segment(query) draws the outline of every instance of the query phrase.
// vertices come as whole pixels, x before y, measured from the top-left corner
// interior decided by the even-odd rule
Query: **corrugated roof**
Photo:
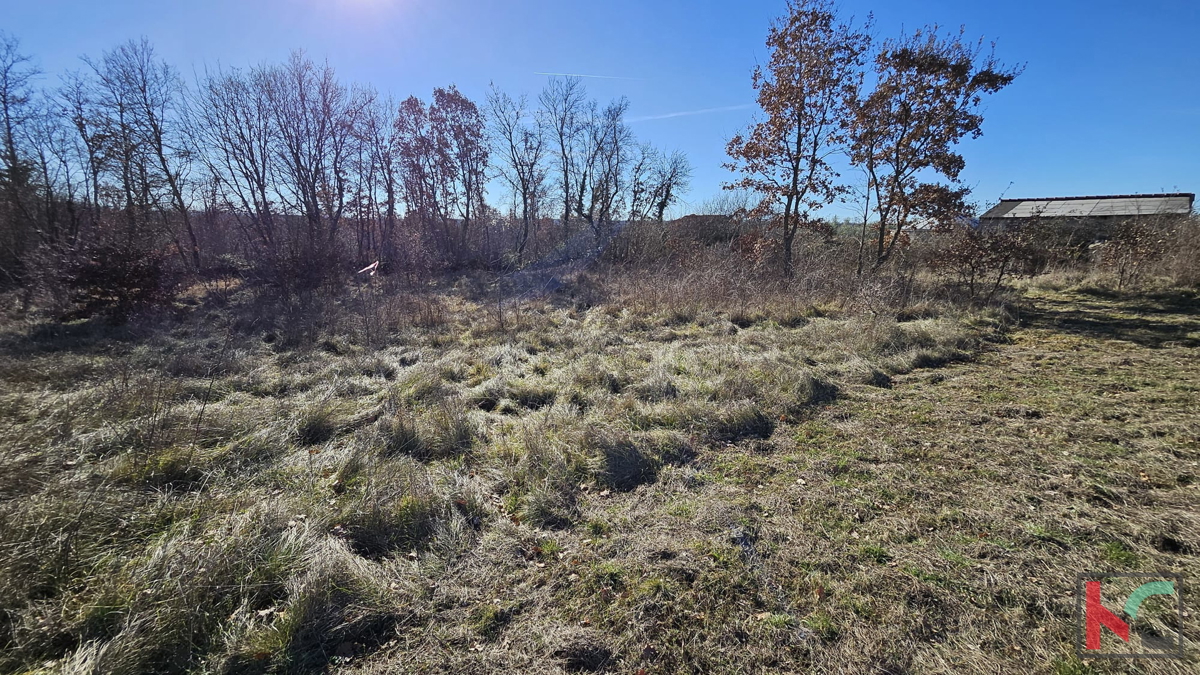
[[[1081,197],[1063,197],[1028,199],[1006,199],[983,214],[982,218],[1082,217],[1129,216],[1145,215],[1191,214],[1195,194],[1187,193],[1169,194],[1093,196]]]

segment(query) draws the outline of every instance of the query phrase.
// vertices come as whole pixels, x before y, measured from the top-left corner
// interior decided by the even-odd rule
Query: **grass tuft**
[[[337,431],[338,421],[335,408],[331,403],[322,401],[310,405],[301,410],[296,420],[296,437],[299,444],[308,446],[323,444],[330,440]]]

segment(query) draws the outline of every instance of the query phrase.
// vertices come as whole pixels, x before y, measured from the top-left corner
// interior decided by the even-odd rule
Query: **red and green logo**
[[[1183,608],[1181,575],[1170,573],[1143,574],[1085,573],[1077,576],[1077,612],[1076,651],[1081,658],[1180,658],[1184,656],[1182,637]],[[1123,595],[1126,599],[1118,614],[1103,603],[1106,595],[1110,602]]]

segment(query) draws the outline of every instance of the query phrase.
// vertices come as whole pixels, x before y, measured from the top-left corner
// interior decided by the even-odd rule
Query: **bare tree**
[[[372,134],[391,132],[369,129],[376,100],[373,92],[341,83],[330,66],[316,64],[297,51],[283,65],[258,67],[251,70],[208,73],[201,79],[191,118],[192,148],[234,213],[248,245],[266,254],[266,261],[275,281],[290,290],[307,290],[332,276],[339,261],[341,227],[348,213],[359,207],[365,172],[370,175],[376,165],[368,156],[380,150],[369,142]]]
[[[628,217],[631,222],[641,222],[647,220],[657,201],[657,182],[662,160],[661,154],[649,143],[643,143],[638,146],[637,152],[631,162],[629,174],[629,187],[630,191]]]
[[[275,131],[265,72],[258,70],[247,73],[234,71],[207,73],[198,86],[198,98],[194,106],[191,129],[196,153],[220,188],[227,206],[235,215],[248,244],[273,260],[278,253],[279,235],[277,231],[275,183],[276,178]]]
[[[577,140],[579,146],[576,155],[580,160],[574,174],[574,213],[588,224],[598,241],[604,236],[620,206],[619,201],[625,188],[624,178],[630,159],[630,148],[633,144],[632,134],[622,120],[630,103],[622,97],[601,109],[593,102],[589,103],[583,129]]]
[[[539,101],[544,114],[556,155],[557,173],[556,181],[562,206],[562,234],[564,243],[569,239],[571,215],[578,200],[573,187],[575,176],[577,172],[576,147],[584,130],[583,119],[586,97],[584,87],[578,78],[552,78],[539,96]]]
[[[62,115],[56,113],[53,99],[42,98],[34,115],[25,122],[23,132],[38,186],[34,218],[38,225],[38,243],[54,248],[75,246],[83,221],[83,205],[86,182],[80,168],[77,140]]]
[[[666,156],[648,144],[639,145],[638,153],[631,162],[629,173],[629,220],[634,221],[644,221],[652,215],[659,223],[663,222],[666,210],[678,201],[681,195],[688,190],[692,169],[685,155],[678,151]]]
[[[540,214],[540,204],[548,172],[544,164],[547,151],[543,116],[534,115],[532,126],[524,121],[530,116],[525,95],[515,100],[493,85],[488,97],[492,142],[501,160],[498,165],[499,173],[508,184],[520,206],[521,227],[515,246],[516,266],[521,265],[533,229]]]
[[[128,44],[106,52],[99,59],[83,58],[91,72],[79,76],[74,93],[78,93],[79,113],[75,126],[85,137],[84,142],[96,146],[97,191],[95,196],[100,207],[119,208],[125,224],[121,245],[130,248],[144,248],[162,234],[172,241],[181,260],[186,260],[187,256],[170,219],[161,208],[167,187],[149,138],[152,126],[145,116],[145,109],[137,87],[138,56],[132,46]]]
[[[376,100],[366,109],[361,130],[362,151],[366,157],[367,164],[360,169],[360,174],[366,173],[362,178],[369,186],[366,192],[371,208],[371,216],[378,224],[378,253],[380,258],[390,260],[396,257],[395,244],[399,198],[399,164],[395,120],[397,106],[391,98],[384,100]]]
[[[84,176],[84,200],[90,221],[94,224],[96,217],[96,210],[101,198],[100,180],[108,162],[105,150],[106,138],[97,115],[93,113],[92,93],[89,81],[80,73],[67,73],[64,84],[58,92],[57,99],[68,122],[78,141],[77,149]]]
[[[21,149],[21,130],[33,116],[31,81],[38,73],[27,56],[21,53],[18,40],[0,32],[0,122],[4,126],[0,130],[0,187],[3,191],[3,209],[0,213],[1,240],[4,249],[0,256],[0,271],[11,284],[19,281],[21,256],[28,246],[35,227],[29,203],[33,168]]]
[[[680,151],[675,151],[668,157],[664,158],[659,162],[655,176],[655,199],[653,204],[656,218],[659,223],[663,223],[665,211],[677,202],[689,189],[692,172],[692,168],[686,156]]]
[[[266,73],[267,99],[271,106],[275,140],[275,153],[280,165],[278,191],[292,212],[303,217],[305,227],[303,242],[293,240],[294,254],[321,267],[308,275],[313,282],[324,277],[336,269],[336,239],[350,196],[350,165],[355,154],[356,131],[371,98],[366,91],[350,88],[338,81],[332,68],[327,64],[319,66],[296,51],[285,65],[269,69]]]
[[[201,267],[200,245],[191,218],[192,208],[184,193],[185,174],[191,162],[183,135],[182,116],[177,108],[182,104],[182,84],[172,67],[156,58],[153,47],[144,37],[139,41],[131,41],[105,53],[99,62],[89,62],[112,101],[119,105],[118,112],[131,128],[133,140],[151,163],[145,170],[154,174],[153,180],[164,188],[169,205],[182,225],[190,245],[190,256],[180,251],[181,257],[189,260],[196,271]],[[165,229],[174,235],[173,227],[164,219]]]
[[[27,83],[33,72],[13,41],[5,39],[0,54],[0,92],[3,96],[0,160],[5,233],[12,234],[17,202],[30,212],[20,220],[32,246],[65,245],[63,260],[76,267],[128,258],[136,264],[120,269],[99,264],[88,272],[102,286],[106,275],[124,275],[131,293],[137,292],[141,270],[172,280],[180,270],[196,272],[223,253],[241,252],[264,279],[290,293],[311,291],[329,279],[346,253],[368,258],[414,261],[431,245],[440,246],[441,264],[465,264],[474,253],[493,260],[496,211],[485,202],[490,160],[498,156],[497,170],[514,194],[515,237],[502,243],[518,266],[527,260],[550,199],[562,199],[562,235],[569,239],[575,220],[586,222],[597,239],[610,235],[617,218],[662,218],[687,185],[690,168],[681,154],[637,153],[633,135],[623,121],[629,103],[622,98],[603,107],[586,100],[577,79],[553,80],[540,99],[547,107],[533,112],[525,96],[516,100],[493,89],[486,112],[452,86],[435,89],[430,103],[411,97],[397,105],[369,90],[339,81],[330,65],[315,63],[297,51],[283,64],[203,72],[190,90],[145,40],[131,41],[84,62],[87,68],[67,75],[53,96],[34,106]],[[18,195],[11,190],[17,173],[30,187]],[[6,270],[19,283],[18,270],[5,259]],[[162,257],[178,254],[180,266]],[[403,241],[405,254],[393,249]]]
[[[21,183],[23,173],[29,171],[19,152],[20,130],[34,115],[32,102],[33,96],[30,81],[40,73],[32,64],[30,58],[20,52],[19,42],[14,38],[0,32],[0,121],[3,125],[0,138],[0,176],[4,181],[6,188],[11,190]]]

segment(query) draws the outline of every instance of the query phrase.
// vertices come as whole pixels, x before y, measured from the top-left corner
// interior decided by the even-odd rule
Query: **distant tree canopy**
[[[839,18],[832,0],[790,0],[787,14],[770,27],[766,44],[772,55],[766,67],[755,69],[752,80],[765,118],[728,142],[729,168],[743,175],[725,187],[752,190],[762,197],[754,211],[772,217],[783,233],[782,270],[791,275],[792,242],[799,227],[822,227],[814,212],[854,192],[830,162],[837,155],[864,173],[866,185],[860,189],[863,210],[858,270],[879,268],[889,260],[914,216],[946,222],[966,211],[967,188],[958,180],[966,162],[954,148],[962,138],[981,136],[983,95],[995,93],[1012,82],[1022,69],[1000,65],[991,51],[984,53],[982,42],[968,43],[961,32],[947,35],[936,24],[876,45],[870,36],[871,19],[859,28]]]
[[[453,85],[434,89],[430,98],[385,98],[369,86],[343,82],[331,67],[296,51],[283,63],[205,70],[188,82],[143,39],[128,42],[83,62],[54,86],[36,87],[40,74],[14,37],[0,34],[0,286],[42,290],[62,304],[86,295],[89,307],[109,301],[125,310],[163,296],[144,286],[237,273],[250,282],[276,288],[285,295],[309,293],[379,259],[382,272],[415,276],[472,268],[512,270],[548,256],[590,255],[629,222],[661,223],[689,186],[692,169],[685,155],[638,142],[624,119],[630,103],[624,97],[603,104],[589,98],[579,78],[552,78],[535,99],[510,96],[493,86],[482,104],[471,100]],[[793,0],[767,33],[770,60],[751,77],[764,116],[726,145],[738,210],[779,230],[781,273],[793,276],[794,241],[801,230],[835,233],[819,212],[856,194],[863,209],[858,229],[858,274],[887,264],[915,220],[949,222],[967,209],[959,140],[981,135],[983,98],[1009,85],[1021,69],[1002,66],[982,44],[932,26],[876,43],[870,18],[859,24],[840,18],[832,0]],[[839,174],[841,165],[860,169],[866,184],[855,186]]]
[[[398,103],[367,86],[342,82],[331,67],[296,51],[282,64],[206,70],[188,83],[143,40],[131,41],[84,62],[54,87],[34,87],[40,74],[12,36],[0,35],[0,286],[29,286],[73,279],[73,270],[86,271],[91,284],[119,273],[115,252],[196,277],[238,269],[289,294],[308,292],[360,265],[381,259],[384,271],[423,272],[471,267],[510,269],[558,249],[568,255],[587,246],[576,234],[598,241],[612,235],[615,222],[662,217],[686,190],[691,170],[685,157],[637,143],[623,118],[629,104],[623,99],[602,106],[588,98],[579,79],[551,79],[534,110],[523,96],[515,99],[494,88],[483,106],[469,99],[453,85],[435,89],[428,101],[411,96]],[[507,192],[489,202],[488,187],[497,177]],[[138,280],[157,278],[160,272],[136,265]]]

